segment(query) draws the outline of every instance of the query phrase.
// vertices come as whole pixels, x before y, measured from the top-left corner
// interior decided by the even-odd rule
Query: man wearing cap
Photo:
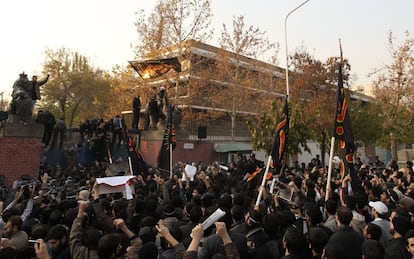
[[[381,228],[382,232],[382,234],[379,241],[383,246],[384,248],[388,246],[389,242],[392,238],[392,236],[390,232],[390,224],[388,220],[387,221],[388,212],[388,208],[383,202],[379,201],[371,202],[370,200],[369,205],[372,209],[372,214],[374,218],[374,219],[373,223],[377,225]]]

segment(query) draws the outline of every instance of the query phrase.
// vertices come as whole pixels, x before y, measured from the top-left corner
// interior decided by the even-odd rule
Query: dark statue
[[[10,114],[9,119],[22,122],[24,123],[28,123],[32,121],[32,112],[31,108],[32,104],[32,84],[25,73],[19,74],[19,79],[17,79],[13,85],[12,100],[10,106]]]

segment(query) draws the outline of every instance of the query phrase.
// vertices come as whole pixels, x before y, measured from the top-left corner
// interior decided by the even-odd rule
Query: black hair
[[[319,208],[318,206],[314,205],[313,206],[309,206],[306,210],[306,214],[310,219],[310,220],[311,225],[315,225],[314,226],[322,222],[323,221],[323,217],[322,213]]]
[[[285,233],[283,239],[286,245],[286,249],[288,250],[290,254],[298,255],[303,254],[307,247],[307,244],[306,239],[302,232],[295,228],[289,228]]]
[[[189,213],[190,214],[189,217],[191,222],[195,223],[199,223],[201,218],[202,218],[203,214],[202,216],[202,209],[200,207],[196,206],[192,207]]]
[[[354,210],[355,210],[356,206],[356,202],[357,202],[355,197],[353,196],[347,196],[345,197],[344,198],[344,202],[349,209]]]
[[[379,241],[381,237],[382,233],[382,231],[381,227],[371,222],[367,226],[367,234],[370,234],[371,236],[370,240],[371,239]]]
[[[231,209],[232,205],[232,198],[230,194],[228,193],[224,193],[219,197],[218,202],[218,206],[221,208]]]
[[[352,220],[353,216],[351,209],[347,207],[342,206],[338,208],[337,213],[338,218],[340,223],[344,225],[348,226]]]
[[[234,220],[236,221],[240,221],[244,220],[245,211],[243,207],[239,205],[234,205],[231,210],[231,214]]]
[[[324,249],[325,257],[327,259],[346,259],[346,251],[341,247],[333,245],[328,243],[325,247]]]
[[[413,238],[414,238],[414,230],[410,229],[412,230],[407,231],[404,236],[404,240],[405,240],[407,247],[408,245],[408,239]]]
[[[11,222],[11,226],[13,227],[17,227],[18,230],[21,230],[23,225],[23,222],[21,216],[17,215],[13,215],[15,216],[12,216],[7,220]]]
[[[335,215],[335,214],[337,210],[337,203],[336,201],[332,199],[328,199],[325,204],[326,211],[331,215]]]
[[[153,242],[148,242],[144,244],[138,252],[139,258],[153,259],[157,259],[158,257],[158,249],[155,243]]]
[[[53,226],[48,232],[47,237],[48,240],[53,239],[59,240],[63,238],[64,237],[68,237],[68,231],[66,227],[63,225],[61,224]]]
[[[271,214],[266,214],[263,218],[263,227],[265,232],[269,237],[271,239],[276,239],[279,235],[280,233],[279,214],[273,213]]]
[[[108,234],[103,236],[99,241],[98,246],[98,254],[100,259],[107,259],[115,257],[116,254],[121,241],[120,235],[116,233],[111,233],[113,234]]]
[[[97,250],[98,248],[99,241],[102,236],[102,232],[95,228],[91,227],[86,229],[85,229],[83,233],[83,241],[86,246],[91,250]]]
[[[375,240],[365,240],[361,247],[362,253],[365,259],[370,259],[385,258],[385,250],[384,248],[379,241]]]
[[[5,213],[2,214],[2,218],[4,222],[7,222],[8,221],[10,217],[14,216],[19,215],[21,214],[19,210],[20,209],[18,209],[14,207],[11,208],[3,212]]]
[[[329,237],[326,231],[319,227],[314,227],[309,229],[309,234],[308,232],[309,237],[309,241],[312,251],[313,249],[316,253],[320,254],[322,253],[324,248],[328,241]]]

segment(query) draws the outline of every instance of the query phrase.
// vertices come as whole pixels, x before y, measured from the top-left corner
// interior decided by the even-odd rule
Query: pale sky
[[[44,60],[44,50],[64,48],[77,52],[89,58],[94,66],[109,71],[117,64],[127,65],[127,61],[135,58],[131,45],[137,45],[137,35],[134,24],[136,19],[135,12],[141,9],[151,13],[155,4],[156,0],[74,0],[70,1],[56,0],[16,0],[12,1],[0,1],[0,31],[1,35],[0,48],[0,93],[5,91],[4,98],[8,98],[11,92],[13,83],[22,71],[29,75],[40,74]],[[339,55],[338,39],[341,38],[344,57],[350,59],[355,84],[362,85],[373,81],[366,74],[391,62],[389,53],[386,45],[388,32],[392,31],[399,42],[403,41],[405,30],[414,35],[414,22],[412,15],[414,8],[414,0],[311,0],[291,15],[287,24],[289,53],[293,53],[296,48],[303,46],[316,58],[324,61],[327,57]],[[287,13],[302,2],[297,0],[212,0],[213,24],[216,38],[206,44],[218,46],[218,39],[224,22],[231,29],[233,16],[245,15],[245,23],[267,32],[269,39],[280,44],[279,66],[285,67],[285,46],[284,19]]]

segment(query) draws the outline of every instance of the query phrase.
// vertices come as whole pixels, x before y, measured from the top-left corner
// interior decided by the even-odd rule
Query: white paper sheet
[[[188,165],[185,166],[185,170],[188,178],[189,176],[190,180],[190,181],[194,181],[194,177],[196,173],[197,169],[197,168],[191,165],[186,164]],[[185,175],[183,174],[182,180],[185,181],[188,179],[185,179]]]

